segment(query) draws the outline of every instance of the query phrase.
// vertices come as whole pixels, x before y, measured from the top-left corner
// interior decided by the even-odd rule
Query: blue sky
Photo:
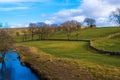
[[[26,1],[18,0],[8,0],[8,2],[6,1],[7,2],[2,1],[4,2],[0,2],[0,22],[4,23],[6,22],[10,24],[10,25],[17,26],[26,25],[31,22],[39,22],[47,20],[47,18],[56,12],[61,11],[59,10],[67,9],[76,8],[78,7],[80,3],[79,2],[81,1],[77,0],[69,0],[71,1],[67,0],[51,0],[41,1],[43,0],[39,1],[40,0],[36,1],[38,0],[35,1],[29,0],[25,2]]]
[[[88,17],[96,19],[97,23],[95,23],[99,26],[102,26],[113,25],[113,23],[110,23],[108,20],[108,16],[110,13],[110,12],[114,10],[118,7],[120,7],[119,5],[120,1],[118,0],[5,0],[1,0],[0,3],[0,22],[4,23],[8,23],[11,27],[19,27],[26,26],[31,22],[45,22],[50,24],[55,23],[61,23],[67,20],[76,20],[80,22],[82,22],[86,16],[87,17]]]

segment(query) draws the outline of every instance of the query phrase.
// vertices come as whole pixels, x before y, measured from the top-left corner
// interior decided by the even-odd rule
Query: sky
[[[76,20],[80,22],[84,22],[83,21],[86,17],[89,18],[94,18],[96,21],[96,25],[99,26],[111,26],[115,25],[114,23],[109,20],[109,16],[111,12],[116,10],[116,8],[120,8],[120,0],[0,0],[0,23],[7,24],[7,28],[9,23],[10,26],[8,26],[12,28],[17,27],[27,27],[29,23],[31,23],[44,22],[50,24],[59,23],[59,24],[64,22],[68,20]]]

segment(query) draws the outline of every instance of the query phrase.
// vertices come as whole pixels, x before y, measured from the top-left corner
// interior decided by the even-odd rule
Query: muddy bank
[[[38,68],[33,66],[33,64],[26,62],[22,61],[21,64],[25,66],[26,66],[32,70],[32,72],[36,74],[40,80],[50,80],[50,79],[46,77],[48,76],[44,76],[46,75],[40,71],[39,70]]]
[[[17,51],[18,52],[19,52],[20,57],[19,57],[21,61],[22,64],[27,66],[35,73],[36,73],[37,77],[38,75],[41,80],[99,80],[97,79],[102,80],[110,80],[114,79],[115,80],[119,80],[120,78],[120,69],[116,67],[110,66],[105,66],[94,63],[91,63],[87,61],[88,62],[81,60],[77,60],[62,58],[57,58],[43,52],[33,47],[19,47]]]
[[[40,69],[38,67],[34,66],[34,63],[27,62],[24,60],[24,56],[22,54],[20,54],[22,52],[23,53],[23,51],[27,52],[27,53],[31,53],[29,52],[28,48],[22,46],[18,46],[16,47],[16,51],[18,51],[19,54],[19,57],[18,57],[19,58],[22,65],[27,67],[30,68],[33,73],[35,73],[40,80],[52,80],[49,78],[45,74],[46,74],[40,71]],[[25,49],[27,49],[27,51],[25,51]],[[21,50],[21,49],[23,49]],[[22,50],[24,50],[22,51]]]
[[[89,70],[85,68],[86,67],[82,65],[84,65],[84,62],[79,63],[79,62],[69,59],[55,58],[52,56],[51,55],[40,52],[36,52],[36,49],[34,48],[26,47],[19,47],[17,51],[19,52],[20,58],[22,64],[28,66],[41,80],[94,80],[91,78],[95,78],[93,77],[91,72],[89,72]],[[81,65],[78,64],[83,64]],[[28,49],[30,48],[30,50]]]

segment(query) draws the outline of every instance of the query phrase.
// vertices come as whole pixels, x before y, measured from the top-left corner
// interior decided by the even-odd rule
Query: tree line
[[[26,41],[28,37],[28,35],[31,35],[31,40],[34,40],[34,36],[35,36],[37,35],[39,40],[42,40],[47,39],[56,32],[61,30],[65,32],[66,35],[68,40],[70,40],[71,33],[74,31],[76,31],[76,34],[75,35],[77,40],[78,40],[79,34],[79,30],[81,30],[81,25],[82,27],[83,23],[86,23],[89,28],[96,28],[96,23],[95,19],[91,18],[85,18],[83,22],[79,22],[75,20],[73,20],[67,21],[59,25],[57,24],[52,24],[50,25],[43,22],[35,23],[30,23],[28,29],[28,31],[24,30],[22,31],[23,33],[23,41]],[[110,17],[109,15],[110,19],[111,20],[115,22],[115,23],[119,25],[120,28],[120,10],[118,7],[115,11],[111,12]]]
[[[23,35],[23,41],[27,41],[27,39],[31,34],[31,40],[34,40],[34,36],[38,36],[38,39],[41,40],[47,39],[56,32],[59,31],[64,31],[66,34],[68,40],[70,40],[71,33],[75,31],[76,31],[76,34],[75,35],[77,40],[78,40],[79,34],[79,30],[81,30],[82,23],[75,20],[69,20],[71,21],[67,21],[59,25],[57,24],[50,24],[52,25],[48,24],[47,24],[43,22],[34,23],[30,23],[28,28],[29,29],[25,30],[22,31]],[[95,22],[95,20],[91,18],[85,18],[84,23],[87,23],[88,27],[92,27],[90,28],[95,27],[96,27]]]

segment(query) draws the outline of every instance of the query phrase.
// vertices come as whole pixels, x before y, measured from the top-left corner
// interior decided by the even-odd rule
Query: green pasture
[[[32,42],[25,42],[20,44],[24,45],[34,47],[38,49],[43,51],[44,52],[48,54],[50,54],[56,57],[63,58],[67,58],[74,59],[83,60],[91,62],[96,63],[103,65],[109,65],[113,66],[120,67],[119,61],[120,63],[120,58],[116,56],[112,56],[100,54],[89,49],[88,47],[88,43],[86,42],[79,42],[69,41],[71,42],[65,41],[34,41]]]
[[[104,38],[99,40],[95,40],[93,43],[93,46],[99,49],[110,51],[116,52],[120,52],[120,35],[116,35],[116,36],[109,38]]]

